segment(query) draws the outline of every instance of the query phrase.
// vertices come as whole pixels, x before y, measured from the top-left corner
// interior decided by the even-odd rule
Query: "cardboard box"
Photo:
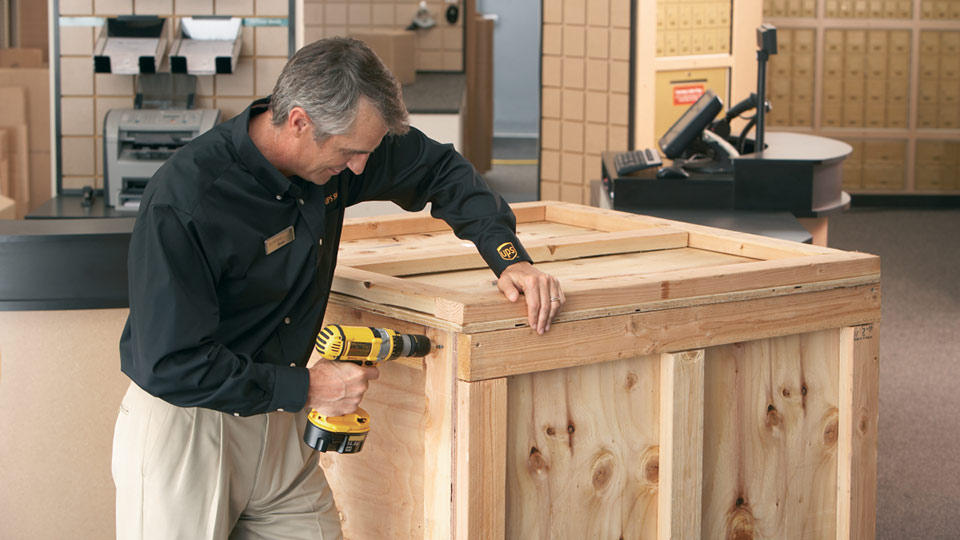
[[[50,152],[50,121],[51,123],[49,68],[39,68],[0,68],[0,87],[19,86],[24,88],[26,92],[26,115],[25,119],[30,128],[29,150],[33,152],[38,151]],[[0,126],[12,125],[10,119],[12,103],[0,102]]]
[[[16,219],[16,214],[15,201],[7,197],[0,195],[0,219]]]
[[[31,68],[44,67],[43,50],[35,48],[2,48],[0,51],[0,68]]]
[[[47,62],[47,51],[49,46],[48,25],[48,2],[31,0],[16,0],[15,14],[16,36],[16,44],[22,47],[39,49],[42,61]]]
[[[416,74],[415,61],[415,52],[416,36],[413,32],[402,30],[369,30],[371,31],[355,32],[351,33],[351,37],[364,41],[380,58],[401,84],[409,84],[414,82]]]

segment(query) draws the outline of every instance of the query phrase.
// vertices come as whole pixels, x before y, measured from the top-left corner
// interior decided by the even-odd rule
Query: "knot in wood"
[[[549,464],[537,447],[531,447],[527,465],[528,466],[528,470],[531,474],[540,475],[546,474],[550,469]]]
[[[766,428],[771,429],[780,426],[783,422],[783,417],[771,403],[767,408],[766,421]]]
[[[613,471],[615,466],[614,461],[614,457],[608,451],[603,450],[595,457],[592,468],[592,483],[595,490],[600,491],[604,490],[610,483],[613,476]]]
[[[725,538],[728,540],[751,540],[756,537],[756,519],[742,496],[737,498],[735,506],[729,511],[726,522],[726,533]]]
[[[659,482],[659,447],[655,446],[651,446],[646,450],[641,458],[641,473],[642,471],[644,481],[652,485],[657,485]]]
[[[824,429],[823,436],[824,444],[828,446],[832,446],[836,444],[838,440],[839,424],[835,418],[834,420],[828,422]]]

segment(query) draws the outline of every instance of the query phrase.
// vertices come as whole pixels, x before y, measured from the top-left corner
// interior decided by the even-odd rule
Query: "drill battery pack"
[[[303,438],[306,444],[320,452],[335,451],[342,454],[349,454],[359,452],[362,448],[370,428],[370,418],[364,409],[359,409],[354,413],[336,417],[326,417],[321,415],[315,410],[310,411]]]

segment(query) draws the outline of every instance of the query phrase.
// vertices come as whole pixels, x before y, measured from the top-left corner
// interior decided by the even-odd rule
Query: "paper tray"
[[[241,19],[221,16],[206,16],[202,17],[188,17],[181,19],[180,36],[174,41],[170,55],[171,72],[176,73],[187,73],[197,75],[224,74],[233,73],[242,44],[241,35]]]
[[[169,41],[168,20],[155,16],[121,16],[114,18],[109,18],[101,30],[95,46],[94,59],[94,72],[99,73],[129,74],[148,73],[157,73]]]

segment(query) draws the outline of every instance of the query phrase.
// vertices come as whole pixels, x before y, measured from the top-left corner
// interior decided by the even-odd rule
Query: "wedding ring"
[[[558,297],[551,297],[550,301],[553,302],[560,302],[561,299]]]

